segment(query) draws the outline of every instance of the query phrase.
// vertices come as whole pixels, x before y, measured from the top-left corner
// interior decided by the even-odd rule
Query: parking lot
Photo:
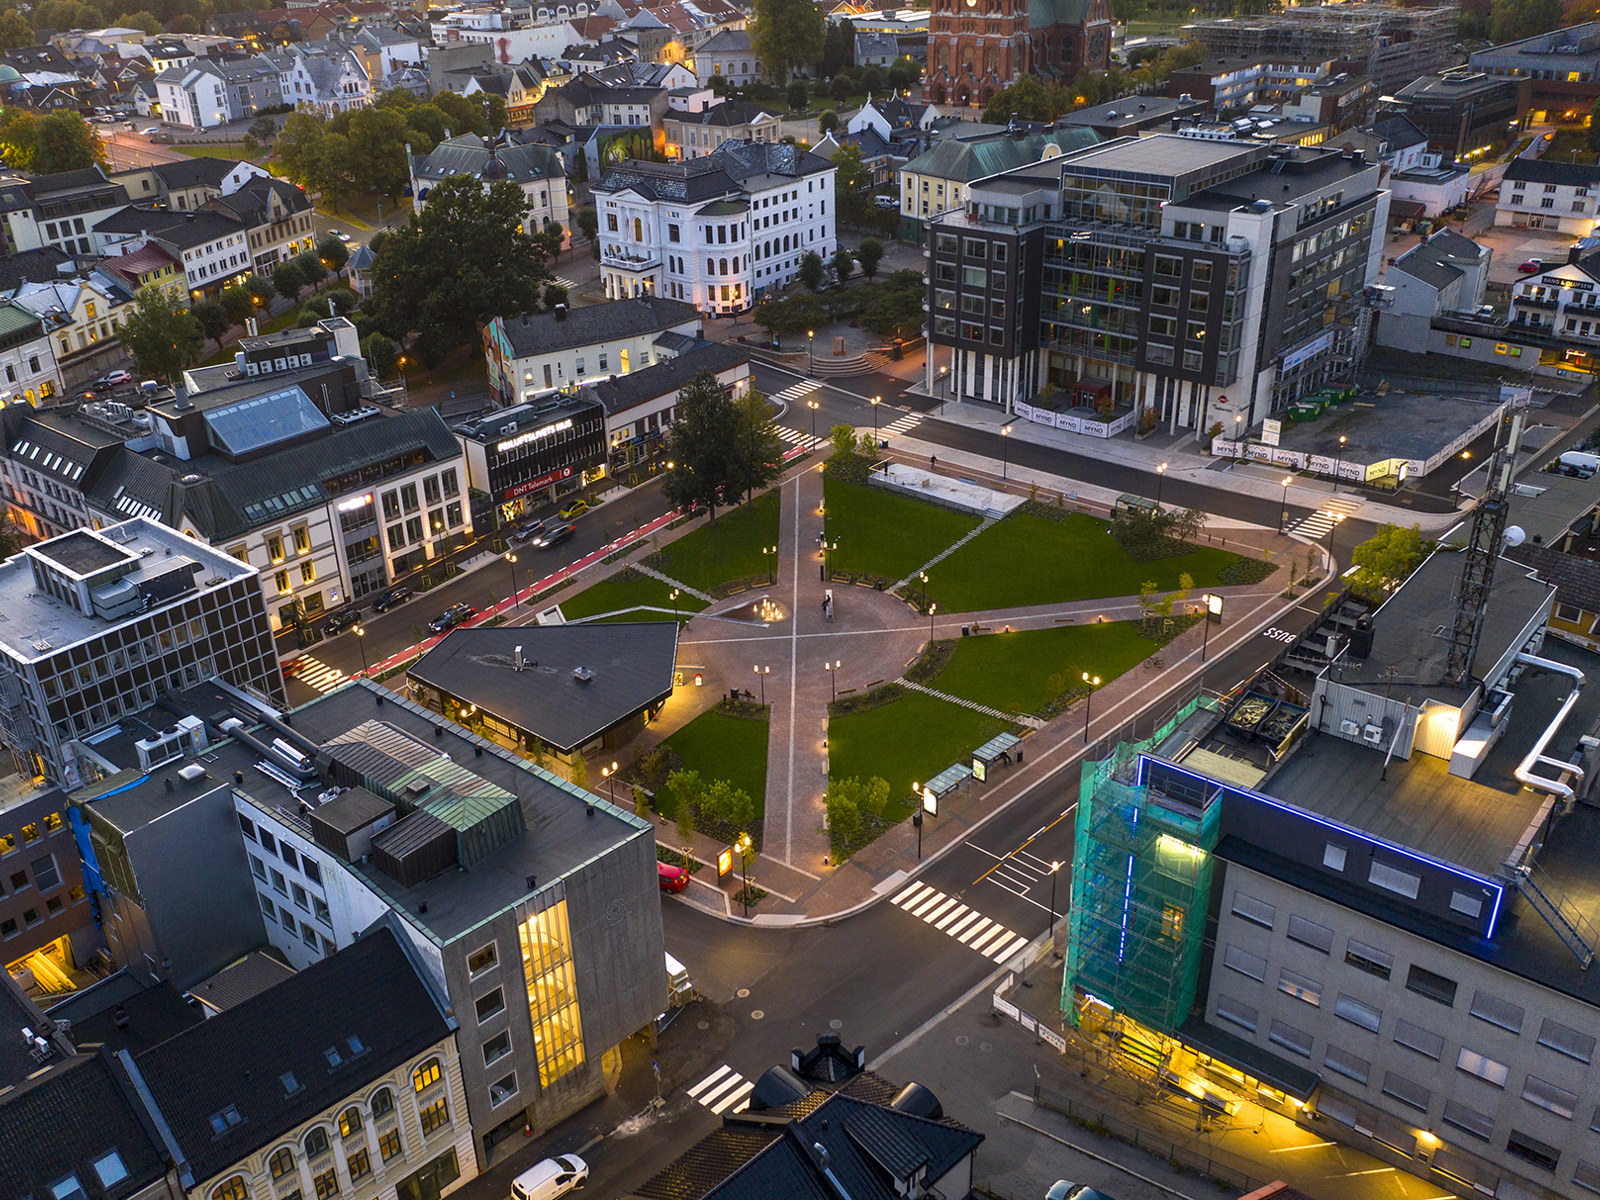
[[[1549,231],[1503,226],[1491,226],[1477,235],[1475,240],[1491,249],[1493,253],[1490,268],[1490,283],[1511,284],[1525,276],[1518,268],[1524,262],[1538,260],[1554,265],[1565,262],[1568,250],[1578,239],[1574,237]]]

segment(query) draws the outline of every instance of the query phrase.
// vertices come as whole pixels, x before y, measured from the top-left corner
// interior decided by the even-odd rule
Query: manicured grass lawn
[[[601,580],[561,606],[563,614],[569,621],[602,613],[612,613],[638,605],[653,605],[670,610],[665,614],[635,613],[615,619],[637,621],[670,620],[672,603],[670,586],[654,578],[644,576],[630,581],[618,582],[615,577]],[[691,595],[680,593],[677,602],[684,621],[707,606]]]
[[[259,154],[251,155],[241,143],[205,143],[176,145],[171,148],[188,156],[197,158],[210,157],[222,159],[259,161]]]
[[[911,811],[911,783],[925,781],[958,761],[965,761],[970,751],[1009,727],[1005,723],[970,709],[929,696],[913,693],[878,708],[829,719],[830,779],[882,777],[890,784],[890,799],[884,816],[891,821],[903,820]]]
[[[1085,671],[1107,683],[1139,663],[1158,648],[1154,642],[1140,635],[1132,622],[1113,622],[983,635],[957,640],[952,660],[931,685],[940,690],[1006,712],[1026,714],[1041,710],[1053,697],[1047,682],[1053,674],[1069,681],[1080,681]]]
[[[980,518],[869,486],[831,479],[825,482],[826,525],[830,539],[837,539],[840,545],[831,553],[834,571],[872,573],[894,580],[903,578],[978,526]]]
[[[677,752],[683,763],[683,769],[698,771],[704,782],[723,779],[750,795],[755,804],[757,817],[764,815],[769,722],[728,716],[708,710],[666,740],[665,744]],[[675,807],[669,789],[663,788],[657,797],[663,814],[675,819]]]
[[[1178,556],[1146,562],[1135,561],[1106,533],[1109,523],[1081,514],[1070,514],[1060,521],[1019,513],[994,525],[939,564],[930,574],[928,592],[944,611],[959,612],[1037,605],[1109,597],[1137,596],[1143,581],[1154,581],[1163,592],[1177,589],[1181,572],[1190,573],[1197,588],[1217,585],[1221,571],[1240,556],[1219,548],[1203,547]]]
[[[662,548],[659,564],[654,558],[649,564],[664,574],[704,591],[731,580],[765,574],[771,568],[771,556],[762,554],[762,546],[776,546],[779,532],[779,496],[775,489],[759,496],[751,503],[718,512],[716,526],[707,524]]]

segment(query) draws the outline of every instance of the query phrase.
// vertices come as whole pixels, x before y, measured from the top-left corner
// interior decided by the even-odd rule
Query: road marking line
[[[962,944],[968,944],[969,939],[981,930],[993,923],[986,917],[974,925],[964,934],[957,939]]]
[[[966,913],[945,931],[949,936],[956,937],[964,927],[979,919],[980,915],[976,910],[968,909]]]
[[[715,1111],[714,1107],[719,1098],[727,1098],[745,1082],[739,1073],[730,1071],[729,1075],[716,1086],[695,1098],[701,1103]]]
[[[991,959],[998,962],[1010,957],[1027,944],[1028,939],[1018,934],[1012,943],[1001,950],[996,951],[990,954]]]
[[[914,882],[898,895],[892,899],[892,903],[899,905],[909,897],[914,894],[920,892],[926,885],[919,882]]]
[[[688,1094],[692,1097],[698,1098],[699,1093],[710,1084],[732,1070],[730,1066],[724,1064],[711,1074],[689,1089]]]
[[[1398,1169],[1390,1165],[1389,1167],[1365,1170],[1345,1173],[1341,1175],[1331,1177],[1351,1177],[1368,1175],[1382,1173],[1390,1173],[1394,1172]]]
[[[946,925],[950,924],[953,920],[970,911],[965,905],[961,905],[951,912],[947,914],[935,924],[935,928],[943,931]]]
[[[745,1099],[753,1089],[754,1083],[750,1081],[744,1081],[741,1086],[737,1088],[717,1104],[710,1106],[713,1113],[720,1114],[737,1102]]]
[[[1322,1148],[1334,1146],[1339,1143],[1329,1141],[1325,1141],[1306,1144],[1306,1145],[1286,1147],[1270,1150],[1269,1153],[1274,1154],[1299,1151],[1316,1148]]]
[[[935,892],[931,897],[919,904],[916,908],[912,909],[912,915],[916,916],[920,919],[935,905],[945,898],[943,892]]]
[[[981,951],[983,945],[990,942],[997,935],[1009,935],[1009,931],[997,924],[971,943],[971,948]]]
[[[927,898],[935,890],[930,886],[919,882],[898,897],[892,902],[908,911],[916,904]]]
[[[943,904],[929,912],[922,919],[932,925],[947,911],[959,903],[954,897],[950,897]]]

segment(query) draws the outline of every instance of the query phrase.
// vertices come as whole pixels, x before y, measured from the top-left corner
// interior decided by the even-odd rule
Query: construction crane
[[[1515,471],[1515,460],[1531,395],[1525,389],[1507,405],[1497,426],[1495,446],[1486,472],[1485,491],[1473,514],[1460,581],[1443,682],[1460,687],[1469,687],[1493,580],[1495,566],[1505,534]]]

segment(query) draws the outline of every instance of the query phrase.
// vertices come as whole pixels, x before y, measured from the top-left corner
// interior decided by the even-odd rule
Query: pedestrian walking
[[[937,469],[937,460],[936,456],[930,455],[930,469]]]

